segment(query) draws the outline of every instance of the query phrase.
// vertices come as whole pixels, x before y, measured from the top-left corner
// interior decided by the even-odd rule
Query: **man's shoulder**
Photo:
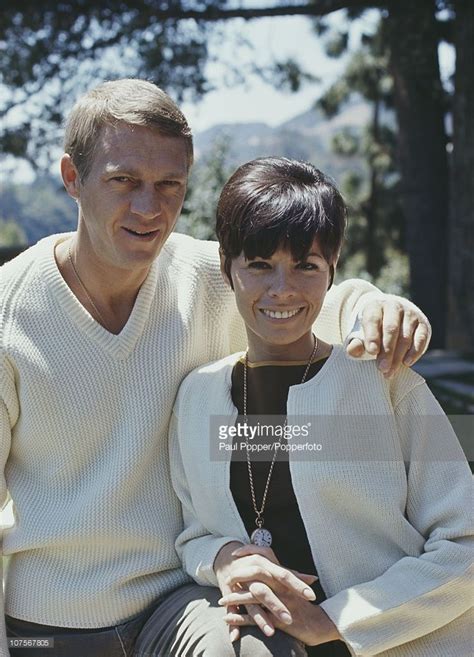
[[[214,241],[199,240],[190,236],[179,233],[172,233],[166,242],[163,248],[164,251],[174,264],[190,268],[197,268],[208,267],[214,269],[219,266],[218,243]]]
[[[0,267],[0,286],[2,287],[13,284],[18,281],[22,280],[25,275],[32,270],[42,257],[51,249],[54,242],[58,237],[58,235],[53,235],[44,238],[35,244],[27,248],[18,255]]]

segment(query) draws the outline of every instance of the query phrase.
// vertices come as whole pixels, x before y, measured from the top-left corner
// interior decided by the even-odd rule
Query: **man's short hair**
[[[91,168],[99,135],[104,126],[120,122],[130,125],[144,126],[155,130],[163,135],[183,138],[186,146],[189,169],[193,161],[193,142],[191,130],[184,115],[175,103],[162,89],[150,82],[138,79],[120,79],[103,83],[78,99],[66,122],[65,130],[64,149],[70,156],[78,171],[81,181],[85,180]]]
[[[224,268],[230,281],[231,261],[242,253],[248,260],[256,257],[269,258],[279,247],[289,249],[295,261],[303,261],[310,251],[313,241],[317,238],[324,257],[331,267],[331,279],[342,245],[346,223],[347,209],[341,195],[331,180],[311,164],[281,157],[268,157],[253,160],[239,167],[224,186],[218,203],[217,212],[216,232],[225,261]]]

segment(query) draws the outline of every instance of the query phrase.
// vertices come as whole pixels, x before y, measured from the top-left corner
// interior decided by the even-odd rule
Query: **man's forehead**
[[[187,173],[187,152],[184,138],[165,135],[156,130],[143,126],[138,126],[119,123],[114,125],[106,125],[102,128],[98,141],[96,153],[98,157],[107,168],[116,169],[125,166],[138,168],[144,165],[154,165],[170,167],[178,173]]]

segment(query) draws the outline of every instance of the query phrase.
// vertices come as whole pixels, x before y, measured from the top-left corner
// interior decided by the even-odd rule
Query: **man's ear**
[[[69,154],[64,154],[61,159],[60,164],[61,176],[67,192],[73,199],[78,200],[79,196],[79,186],[80,180],[78,172]]]
[[[226,260],[226,258],[221,248],[219,248],[220,266],[220,268],[221,274],[226,284],[229,285],[232,290],[234,289],[233,284],[231,279],[227,273],[225,266]]]

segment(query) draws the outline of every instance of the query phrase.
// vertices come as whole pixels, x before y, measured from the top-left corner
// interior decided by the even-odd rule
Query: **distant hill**
[[[333,153],[331,147],[332,137],[343,128],[361,129],[370,121],[370,108],[366,103],[359,101],[349,105],[336,117],[328,120],[318,109],[311,109],[275,127],[262,123],[228,124],[218,124],[196,135],[195,140],[197,160],[210,152],[216,139],[227,139],[229,147],[229,165],[236,166],[253,158],[274,155],[280,155],[309,161],[338,180],[348,166],[348,161]],[[351,159],[350,168],[360,170],[362,163],[356,159]]]

